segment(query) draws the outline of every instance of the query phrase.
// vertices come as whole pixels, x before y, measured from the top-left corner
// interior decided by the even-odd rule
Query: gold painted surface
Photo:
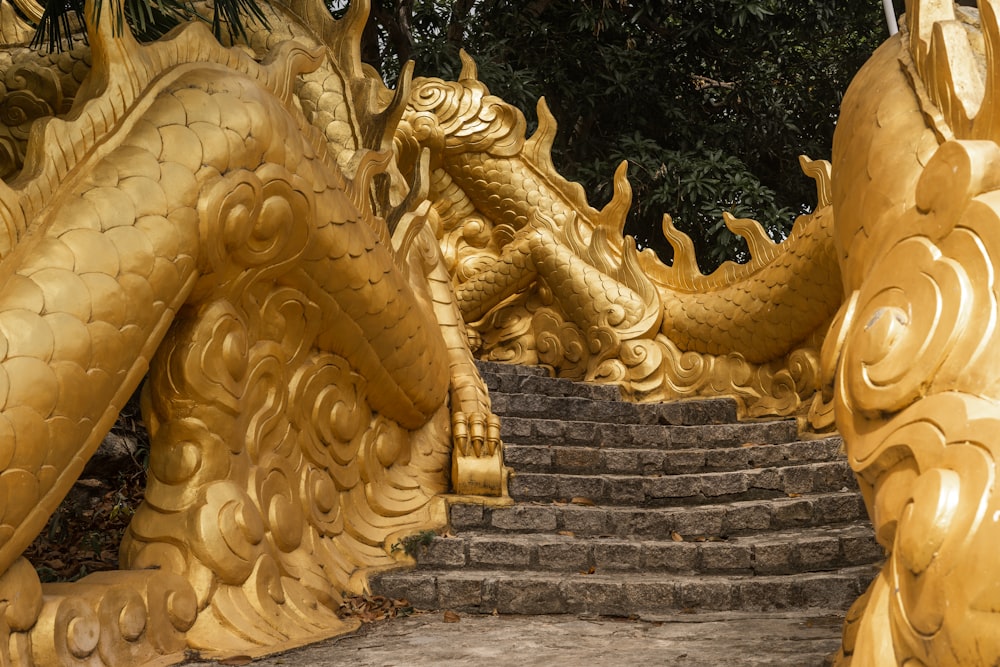
[[[90,26],[90,48],[48,56],[11,46],[0,56],[0,499],[0,665],[131,664],[162,661],[185,650],[264,654],[348,629],[333,613],[342,592],[364,588],[366,573],[398,563],[388,546],[408,532],[444,525],[446,492],[507,500],[499,426],[473,357],[545,365],[563,377],[620,384],[633,400],[734,395],[746,414],[804,414],[819,428],[837,422],[881,542],[891,554],[881,575],[849,614],[840,662],[861,665],[995,664],[1000,658],[993,573],[1000,509],[995,497],[997,287],[994,280],[1000,184],[995,110],[999,0],[982,0],[981,14],[926,0],[910,3],[910,26],[877,52],[845,97],[832,164],[803,160],[803,170],[817,182],[817,211],[799,219],[787,241],[774,245],[755,221],[726,218],[728,227],[748,240],[752,261],[701,275],[689,240],[665,219],[664,232],[677,251],[671,268],[621,235],[631,196],[623,165],[616,175],[614,200],[601,212],[590,207],[581,188],[558,175],[549,155],[556,124],[541,101],[539,130],[528,139],[522,114],[488,92],[468,59],[459,82],[404,77],[393,94],[359,64],[356,47],[367,9],[362,1],[336,22],[319,1],[295,0],[270,10],[272,30],[256,29],[243,47],[225,48],[194,23],[146,47],[104,25]],[[78,583],[42,586],[21,554],[57,506],[147,370],[143,404],[153,443],[147,493],[121,548],[126,571],[91,575]]]
[[[459,82],[418,78],[395,138],[401,166],[415,164],[424,149],[430,152],[435,229],[452,276],[462,314],[476,335],[477,355],[485,359],[547,366],[555,375],[580,380],[617,383],[632,400],[653,401],[696,396],[734,396],[747,415],[806,413],[819,387],[819,346],[842,297],[837,259],[833,251],[828,162],[802,160],[803,170],[817,181],[819,199],[816,213],[799,218],[788,240],[774,244],[756,221],[725,218],[728,228],[747,239],[753,259],[745,265],[726,263],[708,277],[698,272],[691,241],[664,219],[664,232],[676,250],[673,267],[662,265],[652,252],[637,253],[633,241],[621,235],[632,196],[623,165],[615,176],[615,196],[602,212],[590,207],[580,186],[562,179],[552,164],[550,149],[557,128],[543,101],[538,104],[539,128],[531,138],[524,138],[525,122],[521,112],[493,96],[477,78],[474,63],[467,57]],[[832,423],[829,406],[818,400],[812,412],[813,425],[823,428]]]
[[[363,2],[337,23],[320,3],[303,2],[272,10],[271,23],[279,28],[250,35],[250,51],[220,46],[203,25],[191,24],[146,47],[111,31],[111,11],[89,31],[90,49],[45,57],[15,47],[4,51],[0,151],[6,178],[0,196],[0,486],[0,665],[142,664],[197,648],[208,654],[270,652],[352,629],[334,614],[343,591],[363,589],[366,573],[398,564],[389,546],[408,532],[446,525],[440,496],[450,490],[500,497],[505,493],[499,426],[468,347],[468,338],[437,243],[428,230],[429,201],[400,177],[388,150],[402,97],[374,102],[383,85],[364,72],[352,48],[365,21]],[[122,572],[94,574],[74,584],[42,585],[20,554],[40,530],[147,371],[143,405],[152,440],[148,490],[121,547]]]
[[[1000,249],[1000,147],[997,143],[999,1],[980,0],[978,10],[928,0],[912,1],[899,35],[880,48],[854,81],[844,99],[833,148],[833,192],[837,221],[835,238],[847,295],[823,349],[823,372],[834,399],[836,421],[863,492],[877,537],[889,554],[880,575],[849,613],[838,664],[855,666],[992,665],[1000,661],[1000,607],[997,602],[1000,505],[996,489],[1000,389],[997,322],[999,289],[995,277]]]

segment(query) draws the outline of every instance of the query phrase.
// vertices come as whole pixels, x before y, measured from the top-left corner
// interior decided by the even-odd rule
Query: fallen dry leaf
[[[683,536],[681,536],[678,532],[674,531],[672,531],[670,535],[672,540],[675,542],[683,542],[684,540]]]
[[[452,611],[445,611],[443,615],[443,619],[445,623],[457,623],[461,620],[460,616],[456,613]]]
[[[572,498],[570,502],[573,504],[587,506],[594,506],[595,502],[591,499],[584,497],[578,496]]]
[[[413,613],[413,607],[406,599],[392,599],[379,595],[346,595],[338,611],[338,616],[342,618],[356,618],[363,623],[370,623],[400,616],[406,616]]]

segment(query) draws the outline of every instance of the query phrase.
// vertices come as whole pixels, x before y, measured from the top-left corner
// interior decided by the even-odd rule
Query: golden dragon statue
[[[808,408],[814,428],[832,424],[831,405],[818,401],[820,344],[841,299],[837,259],[833,252],[829,163],[801,159],[805,172],[817,180],[817,211],[800,217],[786,240],[776,245],[756,221],[725,216],[725,225],[748,241],[752,259],[743,265],[728,261],[709,276],[699,272],[691,240],[674,228],[669,216],[664,216],[664,233],[676,251],[673,266],[664,265],[652,251],[637,252],[634,241],[621,233],[632,201],[624,162],[615,175],[615,197],[601,212],[591,207],[580,185],[566,181],[555,169],[550,153],[557,126],[542,99],[538,106],[539,127],[529,140],[524,137],[526,123],[520,111],[494,97],[476,77],[475,64],[467,57],[458,83],[418,78],[396,137],[401,164],[412,164],[423,149],[432,149],[430,196],[437,214],[437,231],[465,320],[476,335],[476,355],[491,360],[544,365],[560,377],[618,384],[629,398],[641,401],[719,395],[735,397],[746,416],[803,414]]]
[[[339,22],[314,0],[283,0],[264,10],[272,27],[254,26],[241,44],[222,44],[196,22],[147,45],[114,28],[114,7],[88,19],[89,47],[47,55],[14,45],[0,51],[0,272],[0,665],[142,664],[173,660],[186,649],[263,654],[350,629],[333,611],[343,592],[363,589],[367,573],[398,562],[387,546],[403,533],[443,524],[446,492],[505,498],[499,427],[473,357],[546,365],[561,376],[617,384],[635,401],[724,394],[738,399],[745,414],[800,415],[818,429],[838,425],[888,559],[881,574],[849,613],[839,663],[857,665],[996,664],[1000,656],[992,549],[999,541],[992,430],[997,420],[995,242],[999,157],[992,102],[1000,103],[997,0],[981,0],[979,11],[932,0],[912,0],[903,32],[876,52],[845,98],[831,163],[802,160],[819,193],[815,212],[800,217],[786,240],[773,244],[757,222],[726,217],[728,227],[748,240],[752,260],[701,275],[689,239],[663,220],[676,260],[668,267],[621,235],[631,196],[624,165],[615,176],[615,197],[601,212],[591,207],[581,187],[560,177],[550,157],[556,123],[540,101],[538,131],[526,139],[524,116],[488,92],[468,58],[458,82],[402,77],[393,93],[359,59],[367,3],[355,1]],[[122,571],[93,574],[75,583],[42,585],[22,553],[73,483],[126,400],[146,376],[142,403],[152,440],[148,489],[121,548]],[[23,44],[30,32],[6,2],[0,6],[0,38]]]

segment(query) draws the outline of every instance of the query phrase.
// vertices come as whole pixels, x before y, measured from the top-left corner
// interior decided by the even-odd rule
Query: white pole
[[[894,9],[893,7],[892,0],[883,0],[883,5],[890,36],[895,35],[898,31],[898,27]]]

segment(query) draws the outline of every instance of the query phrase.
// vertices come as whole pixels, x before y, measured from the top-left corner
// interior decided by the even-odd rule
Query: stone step
[[[495,412],[504,417],[525,417],[543,419],[602,422],[609,424],[629,424],[697,425],[731,423],[737,420],[735,403],[727,399],[690,400],[664,403],[635,403],[568,396],[550,396],[524,393],[514,394],[491,394],[491,401]]]
[[[475,360],[475,365],[480,373],[504,374],[528,376],[551,377],[549,370],[545,367],[524,365],[482,360]]]
[[[546,532],[571,531],[577,536],[633,537],[640,539],[669,539],[674,531],[689,541],[698,538],[727,537],[767,530],[780,530],[847,523],[868,518],[861,495],[854,490],[846,492],[812,493],[761,500],[747,500],[698,506],[653,508],[598,506],[567,503],[521,503],[508,507],[457,504],[450,507],[450,523],[453,531],[495,531],[510,534],[528,532]]]
[[[553,397],[575,397],[599,400],[621,402],[622,398],[619,386],[611,384],[589,384],[561,378],[553,378],[535,375],[521,375],[506,373],[481,372],[481,376],[493,397],[499,394],[520,394],[543,395]]]
[[[682,574],[785,574],[831,570],[839,568],[872,563],[885,557],[882,548],[876,543],[870,526],[858,522],[844,525],[790,530],[712,540],[686,541],[678,535],[676,539],[654,540],[576,536],[571,534],[502,534],[465,533],[452,537],[438,537],[415,554],[419,569],[454,568],[555,571],[572,573],[581,571],[610,572],[672,572]]]
[[[658,573],[574,573],[570,574],[532,571],[464,570],[419,570],[385,573],[372,577],[372,590],[389,597],[406,597],[416,608],[445,609],[475,613],[525,614],[550,614],[567,613],[624,616],[657,614],[672,610],[694,611],[761,611],[818,608],[846,609],[866,588],[878,570],[874,566],[865,565],[828,572],[790,575],[745,576],[733,575],[685,575]]]
[[[857,489],[847,460],[735,471],[659,476],[617,475],[565,475],[542,473],[517,473],[508,481],[511,498],[521,501],[586,499],[597,504],[625,505],[629,504],[653,507],[675,504],[695,504],[740,499],[767,498],[791,494]]]
[[[594,448],[675,449],[702,449],[739,447],[745,444],[784,444],[799,440],[797,423],[793,420],[746,422],[703,425],[607,424],[591,421],[527,418],[501,415],[501,437],[506,442],[514,442],[520,445],[572,446]]]
[[[771,467],[792,463],[841,461],[842,440],[838,436],[822,439],[775,444],[748,444],[733,448],[677,450],[646,449],[590,448],[577,446],[525,445],[513,442],[504,442],[504,462],[519,473],[530,472],[565,474],[601,474],[646,475],[728,471],[761,467]]]

